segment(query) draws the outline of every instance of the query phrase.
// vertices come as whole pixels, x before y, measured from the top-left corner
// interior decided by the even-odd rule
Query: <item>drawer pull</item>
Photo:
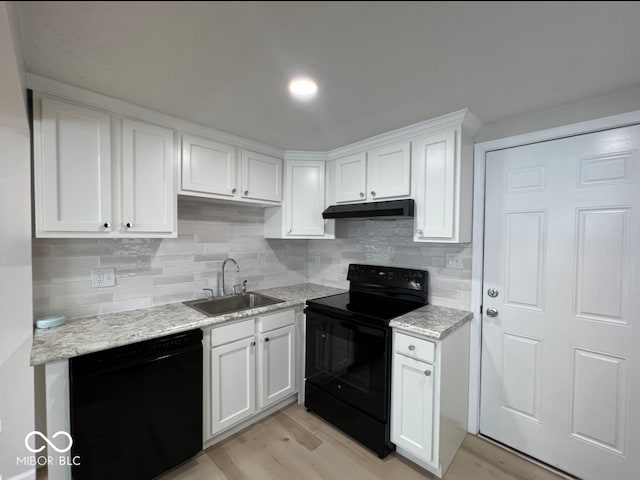
[[[410,351],[414,351],[415,350],[415,346],[413,345],[409,345],[408,348]]]

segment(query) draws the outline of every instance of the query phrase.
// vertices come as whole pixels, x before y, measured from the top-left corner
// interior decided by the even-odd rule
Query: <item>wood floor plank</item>
[[[294,404],[209,448],[193,458],[155,480],[410,480],[429,480],[437,478],[418,466],[394,453],[382,460],[374,454],[320,418],[307,412],[304,407]],[[559,480],[563,478],[483,439],[472,435],[467,435],[443,480]],[[37,480],[47,480],[45,471],[39,470]]]

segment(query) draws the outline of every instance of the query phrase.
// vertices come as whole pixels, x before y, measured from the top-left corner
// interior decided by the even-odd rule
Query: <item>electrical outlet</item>
[[[92,288],[96,288],[111,287],[115,286],[115,268],[101,268],[97,269],[91,269],[92,284]]]
[[[463,261],[461,253],[445,253],[445,267],[451,269],[463,269]]]

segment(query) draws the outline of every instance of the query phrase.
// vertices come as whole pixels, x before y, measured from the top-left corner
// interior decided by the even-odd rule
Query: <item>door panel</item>
[[[640,125],[487,153],[486,161],[485,234],[481,408],[481,433],[583,479],[633,479],[640,468],[640,414],[630,406],[640,403],[640,333],[637,317],[640,306],[640,190],[638,183],[638,151],[640,147]],[[498,294],[488,296],[491,288]]]

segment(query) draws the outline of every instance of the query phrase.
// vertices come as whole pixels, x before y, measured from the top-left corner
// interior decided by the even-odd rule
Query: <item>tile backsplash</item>
[[[174,239],[33,239],[34,318],[52,314],[63,314],[70,318],[134,309],[204,297],[203,288],[211,288],[218,293],[221,265],[226,257],[235,258],[241,267],[237,274],[231,263],[226,268],[226,289],[246,279],[249,290],[289,285],[308,281],[348,289],[346,274],[349,263],[363,263],[426,269],[430,275],[430,304],[470,310],[471,270],[471,245],[421,244],[412,242],[413,220],[373,221],[337,220],[335,240],[277,240],[264,238],[264,210],[258,207],[243,205],[226,205],[208,201],[181,197],[178,206],[178,237]],[[91,288],[91,269],[115,267],[117,284],[113,287]],[[446,253],[461,254],[462,269],[445,268]]]
[[[316,240],[309,241],[309,257],[308,274],[310,282],[342,288],[348,288],[346,277],[348,265],[352,263],[360,263],[422,269],[429,270],[430,286],[430,303],[436,305],[469,310],[471,290],[471,244],[429,244],[413,242],[413,220],[340,220],[336,222],[336,241]],[[458,254],[462,256],[462,269],[446,268],[446,253]]]
[[[178,208],[178,237],[174,239],[33,239],[34,317],[52,314],[64,314],[69,318],[127,310],[187,300],[205,296],[201,288],[213,288],[217,293],[222,262],[228,257],[236,258],[241,270],[237,274],[232,263],[226,266],[226,289],[246,279],[249,290],[296,284],[307,281],[307,242],[264,239],[263,208],[251,206],[230,206],[201,200],[180,198]],[[91,268],[112,267],[116,270],[116,287],[91,288]]]

